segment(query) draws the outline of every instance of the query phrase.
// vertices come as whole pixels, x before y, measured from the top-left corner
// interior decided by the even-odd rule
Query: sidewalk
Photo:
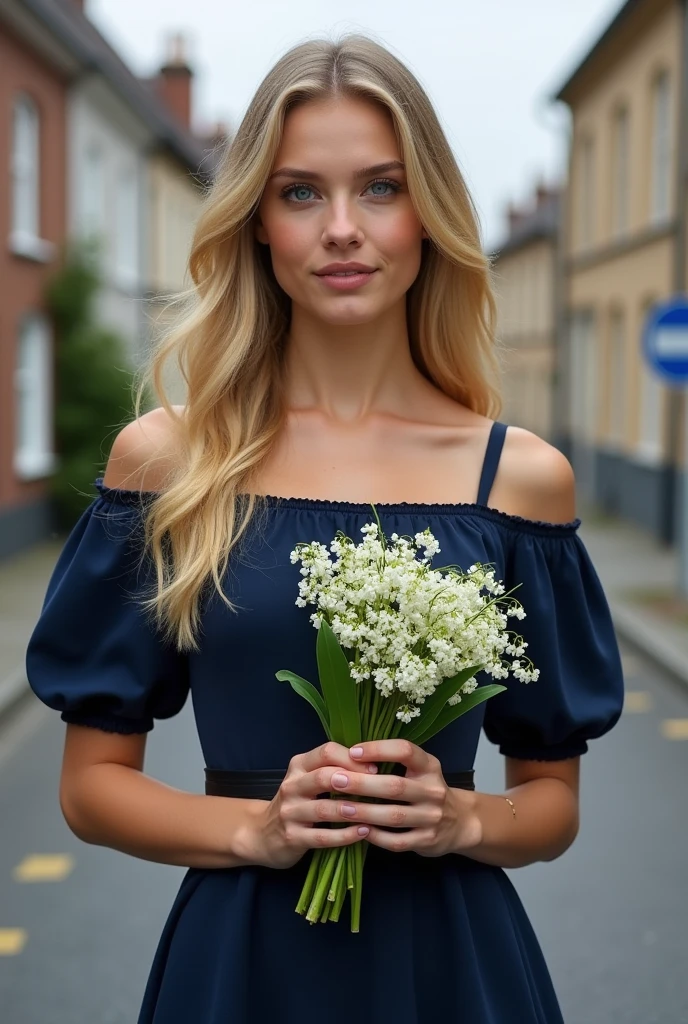
[[[682,600],[676,596],[675,588],[678,577],[677,554],[660,546],[639,529],[616,520],[603,518],[592,513],[584,516],[581,534],[605,588],[618,634],[688,686],[688,599]],[[0,718],[29,692],[24,670],[24,654],[31,632],[39,614],[49,576],[63,543],[53,539],[0,563]]]
[[[603,584],[611,609],[618,635],[688,686],[688,598],[681,598],[677,592],[679,573],[677,552],[663,547],[638,528],[616,519],[581,513],[583,524],[580,532]]]

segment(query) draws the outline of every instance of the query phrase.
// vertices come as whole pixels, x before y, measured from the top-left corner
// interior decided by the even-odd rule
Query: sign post
[[[685,389],[688,384],[688,296],[678,295],[651,308],[644,324],[642,341],[645,358],[652,370],[670,386]],[[688,408],[684,412],[684,434],[681,497],[679,519],[679,545],[680,573],[679,586],[682,593],[688,595]]]

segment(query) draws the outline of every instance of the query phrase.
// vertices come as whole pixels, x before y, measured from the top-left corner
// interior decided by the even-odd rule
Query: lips
[[[351,275],[355,273],[371,274],[375,272],[375,268],[356,262],[350,261],[348,262],[332,263],[315,272],[317,276],[332,276]]]
[[[317,271],[316,275],[326,288],[338,291],[352,291],[366,285],[373,277],[378,269],[362,264],[351,261],[330,264]]]

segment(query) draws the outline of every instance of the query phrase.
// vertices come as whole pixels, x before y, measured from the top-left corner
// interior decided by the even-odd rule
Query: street
[[[567,1024],[677,1024],[688,1021],[688,886],[685,876],[688,859],[688,690],[624,648],[628,700],[619,726],[583,758],[581,831],[575,845],[560,859],[511,872],[545,951]],[[184,869],[152,864],[78,842],[63,822],[57,796],[63,728],[58,715],[33,702],[0,733],[0,1003],[2,1024],[134,1024],[154,949]],[[170,784],[201,793],[203,786],[203,762],[194,731],[190,705],[174,721],[157,724],[148,744],[146,771]],[[501,758],[483,738],[476,766],[477,788],[489,791],[502,790]]]

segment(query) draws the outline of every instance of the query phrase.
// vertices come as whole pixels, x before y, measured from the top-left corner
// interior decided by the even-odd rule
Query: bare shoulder
[[[531,519],[559,523],[572,521],[576,516],[574,473],[568,460],[561,451],[531,432],[522,428],[510,426],[507,432],[493,493],[494,505],[509,513]]]
[[[133,490],[160,490],[164,488],[167,478],[177,464],[179,448],[177,422],[161,407],[146,413],[126,425],[118,434],[112,446],[104,477],[104,484],[109,487]],[[173,406],[176,415],[181,417],[184,406]]]

